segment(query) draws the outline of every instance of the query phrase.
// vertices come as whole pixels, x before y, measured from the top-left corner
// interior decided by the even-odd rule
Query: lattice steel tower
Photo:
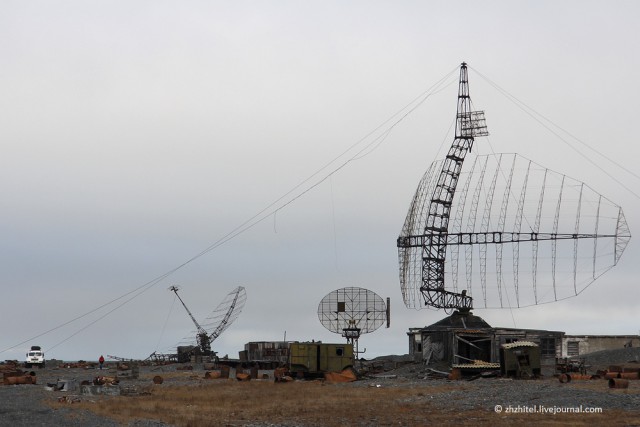
[[[445,264],[449,218],[454,195],[464,160],[467,154],[472,149],[474,137],[488,135],[483,111],[471,111],[471,104],[466,63],[462,62],[460,72],[456,121],[455,139],[446,157],[430,203],[426,225],[424,229],[424,240],[422,244],[423,284],[420,289],[427,305],[439,308],[454,308],[468,310],[472,309],[472,298],[466,295],[466,290],[458,293],[445,290],[444,281]],[[399,237],[397,247],[403,247],[411,243]]]

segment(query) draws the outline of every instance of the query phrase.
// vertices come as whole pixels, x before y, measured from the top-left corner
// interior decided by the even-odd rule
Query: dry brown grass
[[[74,406],[88,409],[101,415],[110,417],[124,424],[134,419],[154,419],[178,426],[239,426],[252,423],[288,423],[307,426],[422,426],[441,425],[506,426],[520,423],[545,426],[558,425],[578,426],[591,425],[638,425],[640,421],[640,412],[628,412],[616,410],[605,410],[605,414],[495,414],[492,407],[458,412],[453,404],[451,410],[432,407],[429,402],[429,395],[444,393],[459,386],[452,384],[424,387],[356,387],[352,385],[335,385],[311,382],[276,383],[264,381],[239,382],[230,380],[199,381],[193,385],[174,386],[165,384],[151,388],[151,394],[146,396],[105,398],[92,402],[83,402]]]

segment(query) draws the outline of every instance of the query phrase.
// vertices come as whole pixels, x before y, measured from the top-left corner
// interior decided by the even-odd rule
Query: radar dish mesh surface
[[[237,318],[241,313],[247,298],[245,287],[239,286],[225,296],[223,300],[203,322],[202,325],[205,330],[209,331],[212,342],[225,331]]]
[[[241,313],[247,299],[245,287],[239,286],[230,292],[224,298],[205,320],[199,324],[208,333],[211,343],[223,333],[238,317]],[[194,341],[190,338],[185,338],[180,344],[190,344]]]
[[[419,184],[397,243],[399,254],[401,288],[405,305],[411,308],[430,307],[467,312],[475,307],[512,308],[557,301],[577,295],[618,262],[630,238],[629,228],[621,208],[583,183],[543,167],[516,154],[503,154],[477,157],[473,162],[464,160],[472,151],[475,137],[488,135],[484,113],[472,110],[467,65],[463,62],[460,68],[455,138],[445,158],[430,167]]]
[[[452,202],[446,240],[446,256],[444,282],[449,292],[465,292],[473,298],[475,307],[486,308],[521,307],[557,301],[577,295],[618,262],[630,238],[630,232],[621,207],[596,192],[586,184],[541,166],[517,154],[497,154],[470,158],[463,166]],[[430,205],[443,165],[443,160],[434,162],[420,181],[398,240],[401,289],[405,305],[411,308],[427,307],[421,291],[423,284],[423,247],[428,235],[425,230]]]
[[[359,328],[361,334],[372,332],[379,328],[383,324],[387,321],[387,308],[385,303],[382,298],[375,293],[369,290],[357,287],[346,287],[334,291],[326,295],[321,301],[318,307],[318,317],[323,326],[331,332],[343,334],[345,330]]]

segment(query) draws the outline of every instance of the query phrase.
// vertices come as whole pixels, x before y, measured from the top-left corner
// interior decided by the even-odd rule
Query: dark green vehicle
[[[332,344],[317,342],[309,342],[301,343],[295,342],[290,344],[289,365],[289,371],[292,376],[303,377],[317,377],[321,376],[326,372],[340,372],[353,366],[353,345],[345,343],[339,344]]]

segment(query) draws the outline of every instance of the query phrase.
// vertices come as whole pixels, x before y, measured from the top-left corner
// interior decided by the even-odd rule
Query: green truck
[[[292,376],[303,377],[316,377],[321,376],[326,372],[340,372],[345,369],[353,367],[354,357],[353,345],[344,343],[340,344],[334,344],[318,342],[294,342],[289,344],[289,371]]]

